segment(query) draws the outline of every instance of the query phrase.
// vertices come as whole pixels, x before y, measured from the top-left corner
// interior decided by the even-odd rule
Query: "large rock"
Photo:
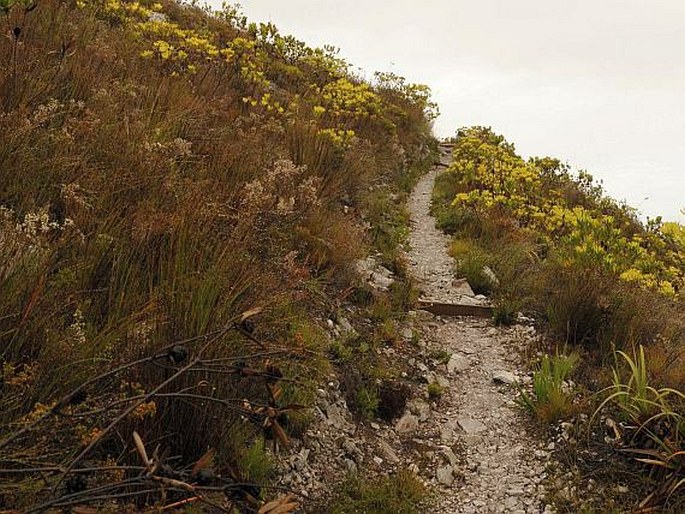
[[[390,286],[394,281],[393,274],[390,270],[379,264],[371,257],[355,261],[354,267],[359,276],[375,289],[383,291],[387,291]]]
[[[324,400],[320,400],[320,404],[328,424],[339,430],[347,432],[352,426],[346,419],[346,410],[341,406],[336,403]]]
[[[347,318],[340,316],[338,319],[337,323],[341,334],[347,336],[352,337],[356,337],[358,334],[356,330],[352,325]]]
[[[450,386],[450,381],[445,377],[436,374],[435,377],[435,381],[440,387],[444,389],[448,389]]]
[[[470,361],[466,356],[459,354],[452,354],[447,364],[447,370],[449,374],[460,373],[467,370],[470,366]]]
[[[452,290],[456,293],[465,296],[473,297],[475,294],[467,280],[468,279],[462,278],[457,278],[452,281]]]
[[[453,469],[451,465],[446,465],[438,468],[436,472],[436,477],[438,481],[442,484],[446,486],[450,486],[454,483],[454,478]]]
[[[517,376],[513,373],[506,371],[498,371],[493,374],[493,381],[497,383],[501,383],[509,385],[515,385],[517,382]]]
[[[411,414],[413,414],[418,417],[419,421],[422,422],[426,421],[430,418],[431,410],[430,405],[424,401],[420,399],[414,399],[409,402],[407,406]]]
[[[384,441],[379,441],[379,447],[381,452],[384,458],[389,462],[395,464],[401,462],[398,456],[392,447],[388,443]]]
[[[352,458],[356,462],[361,462],[363,459],[363,453],[355,443],[354,441],[347,439],[342,443],[342,447],[348,457]]]
[[[457,466],[458,462],[458,460],[452,449],[448,446],[440,446],[441,451],[448,461],[449,463],[453,468]]]
[[[452,443],[455,437],[455,433],[458,424],[456,420],[450,419],[443,423],[439,427],[441,440]]]

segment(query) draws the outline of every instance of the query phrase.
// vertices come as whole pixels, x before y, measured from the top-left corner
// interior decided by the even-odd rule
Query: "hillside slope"
[[[372,84],[355,75],[334,48],[314,49],[268,24],[250,24],[231,6],[218,13],[169,1],[1,1],[0,8],[10,33],[0,41],[0,415],[0,508],[42,509],[91,504],[162,505],[192,497],[206,505],[224,502],[254,510],[278,493],[268,488],[270,464],[264,440],[283,445],[306,424],[317,381],[329,369],[322,320],[355,284],[351,263],[373,249],[390,265],[402,236],[402,214],[392,198],[402,194],[428,164],[434,143],[429,126],[435,111],[427,89],[390,74],[377,74]]]

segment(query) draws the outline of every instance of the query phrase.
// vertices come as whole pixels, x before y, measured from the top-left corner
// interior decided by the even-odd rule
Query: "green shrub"
[[[524,303],[520,300],[509,297],[498,297],[496,300],[493,312],[493,320],[496,325],[502,325],[509,326],[514,324],[517,320],[518,314]]]
[[[358,389],[355,394],[355,400],[352,406],[353,409],[358,412],[361,417],[369,419],[375,417],[380,401],[377,390],[377,388],[366,384]]]
[[[460,183],[460,180],[453,173],[441,173],[436,178],[432,195],[431,212],[436,219],[436,224],[438,228],[449,234],[456,234],[474,220],[467,211],[460,210],[452,207],[452,200],[456,194],[463,191],[463,187]]]
[[[444,393],[444,388],[437,382],[432,382],[428,384],[427,389],[428,394],[431,399],[437,399],[441,397]]]
[[[240,460],[240,468],[245,479],[254,483],[266,483],[268,479],[273,471],[273,457],[267,452],[265,442],[263,438],[257,438],[247,450],[243,454]]]
[[[433,350],[429,352],[429,358],[437,361],[441,364],[447,364],[452,356],[451,352],[444,350]]]
[[[401,470],[394,475],[372,479],[358,475],[350,475],[335,489],[333,497],[325,512],[332,514],[418,514],[422,511],[420,505],[427,495],[426,487],[412,472]]]
[[[406,312],[414,308],[419,297],[419,292],[412,278],[407,276],[398,279],[393,282],[390,287],[391,300],[393,307],[400,318],[403,317]]]
[[[544,355],[533,376],[533,396],[520,387],[520,404],[533,413],[538,419],[550,423],[570,415],[573,411],[573,392],[565,388],[565,382],[577,365],[580,357],[575,352],[568,355],[558,353],[554,356]]]
[[[614,282],[611,277],[597,270],[573,267],[565,268],[551,263],[541,277],[540,284],[541,288],[539,310],[543,313],[554,332],[572,344],[583,344],[588,345],[600,343],[605,339],[604,335],[609,326],[611,289]]]
[[[484,269],[488,264],[488,257],[484,252],[477,251],[468,253],[460,258],[457,262],[457,270],[459,275],[466,278],[474,293],[479,294],[487,295],[491,293],[495,290],[496,286],[491,277],[486,274]]]
[[[344,362],[350,361],[354,355],[354,352],[351,346],[347,345],[344,341],[338,340],[336,339],[331,342],[330,350],[334,359]]]

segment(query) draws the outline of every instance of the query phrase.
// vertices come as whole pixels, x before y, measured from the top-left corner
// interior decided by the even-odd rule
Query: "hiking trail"
[[[533,326],[495,327],[491,320],[464,317],[460,318],[436,317],[436,321],[418,325],[422,337],[431,350],[451,353],[446,376],[441,381],[444,391],[433,417],[445,456],[445,463],[435,471],[440,493],[435,501],[435,513],[548,513],[554,511],[545,501],[546,464],[555,445],[533,436],[524,412],[516,403],[516,381],[530,381],[521,364],[520,352],[536,335]],[[424,299],[443,302],[478,303],[483,301],[477,298],[463,280],[455,280],[453,259],[448,254],[449,237],[437,229],[430,208],[433,185],[436,177],[451,159],[451,147],[441,144],[441,162],[418,182],[408,202],[411,218],[411,229],[409,258],[411,274],[418,280]],[[456,463],[453,458],[458,455],[464,460]]]

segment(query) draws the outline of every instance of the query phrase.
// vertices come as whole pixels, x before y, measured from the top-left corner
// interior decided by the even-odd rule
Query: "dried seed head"
[[[171,361],[175,364],[179,364],[183,362],[188,356],[188,352],[187,348],[181,345],[176,345],[168,350],[168,355]]]

